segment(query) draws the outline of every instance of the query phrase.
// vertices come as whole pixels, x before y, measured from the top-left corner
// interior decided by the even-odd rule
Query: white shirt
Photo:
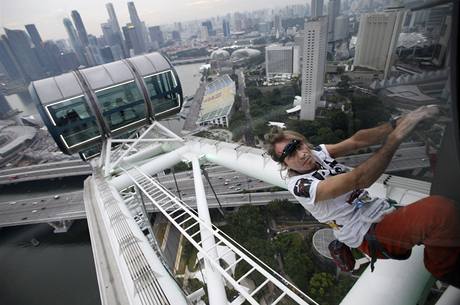
[[[296,198],[305,209],[320,222],[329,224],[334,230],[334,234],[337,239],[350,247],[355,248],[361,244],[372,223],[378,222],[387,214],[395,209],[384,199],[370,197],[366,190],[358,190],[354,192],[349,192],[335,198],[315,203],[316,191],[319,182],[330,176],[341,174],[350,170],[349,168],[339,163],[331,157],[324,144],[314,147],[312,152],[320,168],[310,173],[290,177],[288,181],[288,189]]]

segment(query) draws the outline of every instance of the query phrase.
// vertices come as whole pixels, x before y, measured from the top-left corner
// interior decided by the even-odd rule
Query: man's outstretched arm
[[[398,125],[388,136],[384,145],[370,158],[350,172],[335,176],[330,177],[320,182],[317,187],[315,201],[317,202],[337,197],[352,190],[362,188],[366,188],[372,185],[380,176],[385,170],[392,158],[396,150],[402,142],[414,129],[419,122],[432,117],[436,115],[439,111],[437,107],[424,106],[413,111],[400,120]]]
[[[349,138],[338,143],[334,144],[327,144],[326,148],[331,156],[331,157],[335,158],[346,155],[355,151],[359,149],[366,148],[370,146],[382,143],[393,130],[393,128],[390,123],[385,123],[380,125],[373,128],[359,130]],[[402,120],[399,118],[397,124]]]

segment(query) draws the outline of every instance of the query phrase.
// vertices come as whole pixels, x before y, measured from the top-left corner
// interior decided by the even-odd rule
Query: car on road
[[[17,203],[14,201],[9,202],[10,205],[13,205]]]
[[[60,197],[60,195],[54,195],[53,199],[54,198],[55,199],[59,199]]]

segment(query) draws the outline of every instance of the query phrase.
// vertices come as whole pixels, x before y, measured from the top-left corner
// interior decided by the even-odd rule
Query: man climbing
[[[435,117],[440,110],[434,106],[423,106],[400,118],[370,129],[360,130],[351,137],[337,144],[329,144],[312,147],[302,135],[292,131],[275,130],[266,135],[267,149],[272,158],[288,171],[288,188],[304,208],[310,212],[318,221],[329,224],[333,228],[336,238],[342,243],[351,248],[358,248],[372,257],[373,261],[377,258],[390,258],[405,259],[409,257],[413,246],[424,244],[424,262],[427,269],[438,279],[460,288],[460,214],[455,202],[440,196],[430,196],[409,205],[395,209],[386,199],[372,197],[365,189],[371,186],[382,174],[390,162],[396,150],[403,141],[414,129],[421,122]],[[353,151],[384,142],[384,144],[370,158],[352,170],[338,163],[334,158],[346,155]]]

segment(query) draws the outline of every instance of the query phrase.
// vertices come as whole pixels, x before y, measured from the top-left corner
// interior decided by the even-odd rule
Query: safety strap
[[[392,255],[385,251],[383,247],[377,239],[375,235],[375,229],[376,223],[373,223],[368,231],[365,236],[366,241],[367,239],[370,254],[371,258],[371,272],[373,272],[375,268],[375,266],[374,265],[377,259],[377,253],[380,252],[385,258],[389,259],[404,260],[410,257],[411,253],[411,250],[410,250],[404,254],[400,255]]]

